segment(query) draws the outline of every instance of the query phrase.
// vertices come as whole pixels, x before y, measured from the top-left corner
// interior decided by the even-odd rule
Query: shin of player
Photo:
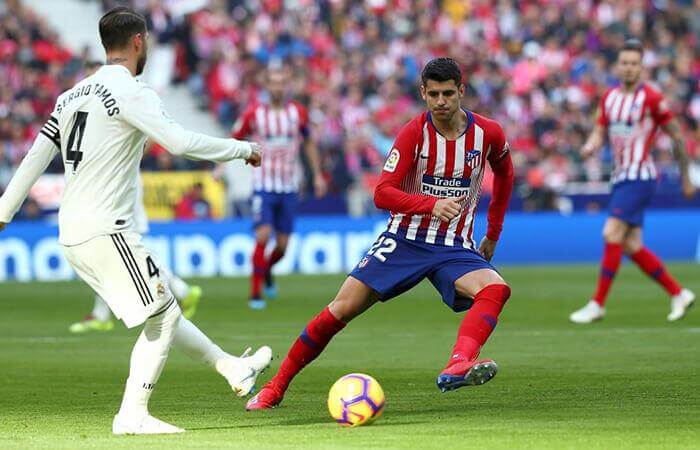
[[[510,288],[490,263],[501,231],[505,213],[513,187],[513,167],[503,131],[497,123],[459,107],[464,90],[459,69],[452,59],[439,58],[427,64],[422,76],[421,92],[429,110],[405,125],[397,136],[375,191],[375,205],[393,213],[388,226],[343,284],[334,300],[309,322],[292,346],[273,379],[246,405],[249,410],[270,408],[279,403],[293,378],[322,352],[331,339],[351,321],[378,301],[387,301],[410,289],[427,277],[442,296],[443,302],[456,312],[467,311],[446,367],[436,381],[442,391],[486,383],[496,374],[497,366],[492,360],[478,360],[481,349],[491,334],[510,295]],[[474,245],[472,223],[486,163],[494,170],[494,188],[488,214],[488,231],[478,248]]]
[[[690,180],[687,154],[679,126],[661,93],[641,80],[643,51],[641,43],[636,38],[627,41],[618,54],[617,66],[622,83],[617,87],[608,90],[601,99],[597,122],[582,151],[583,157],[589,157],[601,148],[607,136],[614,155],[614,170],[612,176],[612,190],[609,208],[610,214],[603,229],[604,247],[597,287],[592,299],[583,307],[570,315],[570,320],[576,323],[589,323],[603,318],[608,294],[624,254],[628,256],[638,267],[661,285],[671,298],[671,310],[667,320],[672,321],[682,318],[690,305],[694,302],[695,296],[691,291],[684,289],[667,271],[657,256],[642,244],[643,213],[650,203],[656,186],[656,171],[650,153],[654,135],[660,127],[671,137],[673,144],[673,153],[679,165],[683,192],[687,198],[692,198],[696,192]]]

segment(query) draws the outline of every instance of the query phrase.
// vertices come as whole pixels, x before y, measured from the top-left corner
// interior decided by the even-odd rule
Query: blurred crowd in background
[[[429,0],[218,0],[102,1],[104,8],[127,2],[145,14],[160,62],[158,73],[163,83],[182,83],[227,130],[250,102],[265,98],[264,83],[265,67],[284,64],[293,75],[289,95],[308,106],[312,137],[318,144],[331,194],[368,198],[398,128],[423,108],[417,88],[422,65],[432,57],[448,55],[462,65],[466,86],[465,107],[502,122],[513,150],[517,181],[517,195],[525,210],[563,209],[557,200],[563,193],[600,191],[608,180],[611,158],[607,148],[599,157],[583,161],[577,154],[593,124],[597,103],[604,90],[615,83],[614,64],[617,50],[627,37],[637,37],[645,44],[645,76],[665,93],[683,128],[694,169],[695,182],[700,184],[700,88],[700,0],[632,0],[628,1],[558,0],[547,1]],[[83,75],[84,55],[70,55],[41,17],[9,0],[0,18],[0,187],[4,186],[53,106],[56,95]],[[670,140],[664,136],[657,138],[655,155],[661,177],[660,189],[676,189],[677,170],[670,153]],[[194,163],[175,160],[156,147],[144,160],[144,170],[192,169]],[[50,169],[61,171],[60,161]]]

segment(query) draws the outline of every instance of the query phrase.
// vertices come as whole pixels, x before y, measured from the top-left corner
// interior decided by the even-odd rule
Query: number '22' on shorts
[[[411,289],[424,279],[427,278],[441,295],[444,303],[456,312],[465,311],[472,306],[474,300],[457,295],[454,282],[462,276],[473,271],[483,269],[497,270],[476,251],[459,246],[445,246],[410,240],[384,231],[349,275],[362,282],[378,293],[380,301],[387,301]]]

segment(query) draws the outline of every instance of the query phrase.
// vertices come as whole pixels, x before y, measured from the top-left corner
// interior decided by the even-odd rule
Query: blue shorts
[[[409,240],[384,231],[350,274],[378,293],[380,301],[387,301],[411,289],[426,277],[441,295],[443,302],[456,312],[465,311],[473,305],[473,299],[458,296],[454,284],[457,279],[470,272],[481,269],[490,269],[495,271],[494,267],[475,251],[460,246],[450,247]]]
[[[643,217],[644,211],[649,205],[656,189],[656,180],[650,180],[648,181],[624,181],[613,185],[609,206],[610,215],[623,221],[634,227],[641,227],[643,224]]]
[[[258,191],[253,194],[252,201],[252,212],[255,228],[264,225],[272,225],[275,231],[281,233],[288,234],[292,233],[294,217],[297,203],[297,193],[275,193]]]

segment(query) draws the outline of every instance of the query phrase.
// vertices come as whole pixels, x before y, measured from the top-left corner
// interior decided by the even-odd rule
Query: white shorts
[[[146,319],[163,311],[175,300],[165,280],[165,275],[161,273],[157,260],[143,245],[139,234],[130,231],[117,234],[98,236],[82,244],[63,247],[66,258],[76,272],[108,305],[115,316],[129,328],[142,324]]]

